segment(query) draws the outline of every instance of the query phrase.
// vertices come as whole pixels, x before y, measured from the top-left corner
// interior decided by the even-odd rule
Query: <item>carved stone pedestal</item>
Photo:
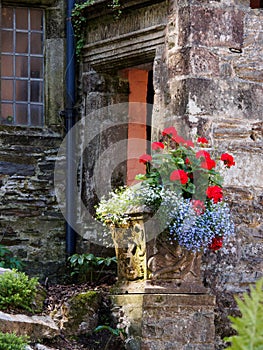
[[[112,296],[113,306],[113,314],[128,335],[126,350],[214,350],[214,312],[215,298],[207,294],[207,289],[202,285],[201,270],[201,253],[195,253],[182,248],[175,242],[170,243],[165,232],[159,233],[155,236],[146,234],[145,221],[148,216],[144,213],[134,213],[124,227],[112,227],[112,234],[115,246],[118,263],[118,282]]]
[[[189,251],[182,247],[176,242],[168,242],[166,231],[157,234],[152,238],[151,232],[147,233],[145,224],[150,215],[146,213],[132,213],[126,225],[119,227],[111,226],[113,240],[115,245],[116,254],[118,265],[118,282],[116,287],[120,293],[139,293],[143,292],[150,293],[207,293],[203,285],[201,275],[201,253]]]

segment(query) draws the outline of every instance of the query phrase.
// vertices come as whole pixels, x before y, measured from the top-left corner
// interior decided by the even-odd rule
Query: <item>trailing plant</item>
[[[87,24],[88,20],[86,12],[88,8],[89,7],[95,3],[95,0],[88,0],[84,1],[80,1],[76,3],[71,15],[73,28],[74,30],[76,55],[78,59],[80,58],[85,42],[85,37]],[[119,0],[112,0],[110,4],[108,5],[114,12],[114,17],[117,18],[120,16],[121,12],[121,6]]]
[[[74,8],[72,12],[72,23],[74,31],[75,41],[75,47],[76,55],[78,58],[82,55],[81,54],[85,41],[85,31],[87,24],[87,17],[85,14],[86,9],[95,2],[93,1],[95,0],[88,0],[81,3],[76,3]]]
[[[0,349],[3,350],[25,350],[27,345],[29,344],[27,336],[18,336],[14,333],[6,333],[0,332]]]
[[[100,257],[93,255],[95,254],[75,254],[69,257],[68,260],[72,269],[73,270],[71,274],[72,276],[77,275],[79,279],[85,281],[89,279],[91,282],[99,280],[99,279],[105,268],[110,266],[112,263],[116,263],[116,257]],[[96,277],[93,276],[96,272]]]
[[[2,245],[0,245],[0,267],[13,269],[22,270],[24,264],[21,261],[21,260],[16,257],[14,257],[11,251]]]
[[[33,303],[36,295],[38,283],[38,278],[29,278],[25,273],[15,270],[7,271],[0,276],[0,310],[13,309],[24,309],[30,312],[33,312]]]
[[[255,287],[251,286],[250,289],[250,293],[244,293],[242,298],[236,298],[236,301],[242,316],[238,317],[229,316],[233,328],[238,334],[224,339],[225,341],[233,343],[226,349],[231,350],[263,350],[263,331],[262,333],[263,325],[263,277],[256,282]]]

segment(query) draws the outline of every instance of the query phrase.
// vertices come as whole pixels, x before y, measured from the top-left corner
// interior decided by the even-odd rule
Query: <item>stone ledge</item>
[[[0,331],[5,333],[6,332],[13,332],[19,335],[29,335],[31,340],[37,340],[47,338],[52,338],[59,335],[59,329],[54,322],[49,316],[29,316],[22,314],[8,314],[0,311]]]
[[[156,49],[159,46],[163,45],[165,25],[161,24],[148,28],[144,29],[117,37],[99,41],[85,45],[84,50],[84,62],[88,62],[97,69],[103,67],[104,69],[108,66],[112,68],[112,66],[121,67],[124,60],[126,66],[128,60],[137,60],[138,64],[147,60],[148,55],[150,60],[154,60]]]

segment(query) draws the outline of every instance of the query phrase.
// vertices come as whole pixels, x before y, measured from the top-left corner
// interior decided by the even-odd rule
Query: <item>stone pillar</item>
[[[128,335],[126,348],[129,350],[214,350],[214,340],[215,334],[214,317],[215,297],[207,294],[181,294],[169,293],[165,294],[151,293],[130,293],[132,294],[113,295],[112,299],[114,306],[113,313],[120,323],[120,327],[124,328]]]

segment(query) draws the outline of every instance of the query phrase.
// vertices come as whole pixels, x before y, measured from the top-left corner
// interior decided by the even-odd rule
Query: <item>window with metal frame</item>
[[[44,10],[25,7],[13,7],[6,6],[2,7],[1,46],[1,113],[0,124],[41,127],[44,123],[44,19]]]

